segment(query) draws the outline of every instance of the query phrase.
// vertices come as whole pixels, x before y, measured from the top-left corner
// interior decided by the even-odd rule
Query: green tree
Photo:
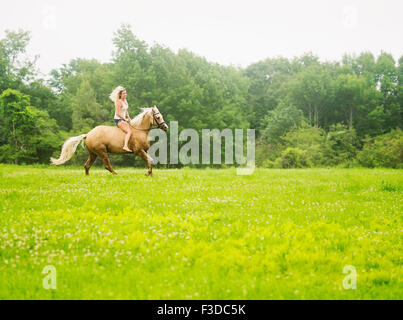
[[[289,168],[297,168],[317,166],[322,166],[324,163],[324,145],[326,132],[323,129],[309,126],[306,123],[301,125],[301,127],[294,127],[281,138],[282,142],[281,148],[276,150],[277,155],[275,161],[269,161],[265,163],[268,167]]]
[[[48,158],[57,145],[57,133],[58,128],[55,120],[50,118],[47,112],[38,109],[30,105],[30,97],[12,89],[6,89],[0,96],[0,161],[17,163],[26,162],[34,162]]]
[[[0,92],[8,88],[20,88],[24,83],[33,79],[36,74],[35,64],[37,56],[32,60],[26,59],[21,56],[25,53],[30,39],[30,32],[21,30],[15,31],[5,30],[5,38],[0,40]]]
[[[310,125],[318,127],[323,123],[322,119],[324,114],[327,110],[327,106],[331,92],[331,88],[330,78],[325,69],[321,66],[314,64],[297,74],[294,80],[291,82],[289,96],[292,103],[303,111],[308,119]]]
[[[114,65],[112,77],[113,81],[117,85],[123,85],[131,96],[135,99],[137,105],[150,105],[153,103],[152,88],[157,86],[153,72],[150,70],[151,66],[151,58],[150,58],[148,45],[143,41],[139,40],[133,33],[129,24],[122,24],[122,26],[114,33],[113,42],[115,49],[112,53],[113,61]]]
[[[294,106],[286,103],[282,101],[280,101],[279,105],[273,110],[268,113],[264,120],[264,128],[262,136],[263,141],[270,144],[275,144],[281,142],[280,138],[293,128],[299,127],[305,120],[301,110],[298,109]]]
[[[337,77],[335,84],[335,91],[336,101],[339,107],[339,113],[346,115],[344,121],[348,125],[349,129],[353,128],[354,121],[354,117],[360,108],[365,108],[364,104],[365,100],[364,92],[366,87],[366,83],[365,79],[354,74],[342,74]]]
[[[372,138],[368,137],[364,140],[365,143],[363,149],[358,153],[357,157],[358,163],[366,167],[380,167],[403,168],[403,131],[400,129],[393,129],[389,133]]]
[[[105,124],[111,124],[112,115],[110,114],[108,109],[97,103],[94,91],[87,80],[83,80],[80,87],[75,94],[72,99],[72,105],[73,115],[72,113],[73,129],[72,127],[74,133],[84,133],[89,131],[93,128],[98,125]]]
[[[339,124],[332,125],[326,135],[324,146],[324,154],[326,154],[326,157],[324,157],[324,164],[331,166],[342,164],[348,165],[352,163],[357,153],[359,146],[359,140],[356,134],[355,129],[349,129],[345,124],[337,123]]]
[[[378,90],[383,94],[383,110],[385,118],[385,131],[389,131],[391,129],[403,126],[401,114],[401,106],[399,103],[399,82],[398,68],[396,68],[394,59],[392,55],[384,52],[382,52],[379,56],[376,63],[376,77]]]
[[[400,107],[400,114],[399,127],[402,128],[403,128],[403,55],[399,58],[398,73],[398,80],[397,97],[397,101]]]
[[[58,92],[56,101],[52,104],[52,111],[48,112],[57,120],[59,125],[65,130],[71,130],[73,126],[72,118],[74,105],[77,105],[76,96],[79,89],[83,86],[83,82],[86,81],[93,93],[95,101],[98,105],[101,105],[103,110],[105,109],[109,116],[110,123],[111,123],[114,111],[114,105],[109,99],[109,95],[116,84],[113,83],[112,75],[113,75],[113,64],[102,64],[94,59],[90,60],[82,59],[72,59],[68,65],[64,65],[59,69],[55,69],[50,72],[52,76],[48,83]],[[97,123],[100,119],[96,117],[91,122]],[[106,118],[102,118],[102,122],[106,122]]]
[[[271,109],[272,111],[278,104],[281,99],[284,99],[287,92],[285,84],[292,78],[292,66],[288,59],[280,57],[273,59],[268,59],[252,64],[246,68],[243,72],[250,80],[250,84],[247,95],[248,107],[248,120],[251,124],[251,127],[259,130],[264,128],[264,124],[262,121]]]

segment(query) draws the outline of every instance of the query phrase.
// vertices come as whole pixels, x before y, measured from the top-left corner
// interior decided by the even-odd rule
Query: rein
[[[130,126],[133,128],[131,129],[142,131],[150,131],[151,129],[152,128],[146,129],[137,128]]]

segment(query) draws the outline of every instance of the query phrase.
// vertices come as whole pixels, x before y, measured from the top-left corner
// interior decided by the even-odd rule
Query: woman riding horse
[[[61,153],[58,159],[51,158],[51,163],[57,165],[63,164],[71,158],[80,142],[85,140],[85,146],[89,153],[88,161],[84,165],[86,174],[89,175],[89,170],[97,157],[101,158],[106,169],[112,173],[117,174],[113,169],[109,160],[108,153],[124,154],[133,153],[140,156],[146,163],[148,170],[147,175],[152,176],[152,159],[147,152],[150,146],[150,142],[148,138],[149,131],[151,130],[152,126],[156,126],[160,129],[167,131],[168,127],[157,107],[155,106],[151,108],[142,108],[142,112],[133,119],[127,122],[123,121],[117,121],[117,125],[124,123],[123,127],[107,126],[101,125],[96,127],[86,134],[69,138],[63,145]],[[124,115],[121,108],[117,107],[116,113],[121,118],[128,117],[127,108]],[[119,90],[121,93],[120,97],[124,97],[124,88],[116,91],[119,97]],[[125,99],[120,103],[125,104]]]

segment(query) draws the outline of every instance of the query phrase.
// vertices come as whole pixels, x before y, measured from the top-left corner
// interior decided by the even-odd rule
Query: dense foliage
[[[167,121],[179,121],[179,130],[192,127],[199,132],[203,129],[252,128],[257,130],[256,160],[258,165],[269,167],[351,166],[355,165],[396,167],[402,167],[403,161],[402,141],[403,135],[403,56],[396,62],[390,54],[383,52],[376,58],[371,52],[363,52],[359,56],[345,55],[341,61],[323,62],[310,53],[291,59],[280,57],[257,62],[244,69],[212,63],[186,50],[173,51],[160,45],[150,46],[136,37],[128,25],[122,25],[115,33],[112,41],[115,47],[110,63],[101,63],[96,60],[74,59],[51,72],[47,81],[39,78],[34,61],[21,59],[30,38],[29,31],[6,31],[6,36],[0,42],[0,161],[7,163],[47,163],[50,155],[57,155],[66,138],[84,133],[101,124],[113,125],[114,104],[107,98],[116,85],[126,86],[132,118],[138,111],[137,107],[158,105]],[[82,163],[86,157],[86,150],[80,150],[70,163]],[[133,157],[119,157],[113,160],[119,164],[133,165]]]

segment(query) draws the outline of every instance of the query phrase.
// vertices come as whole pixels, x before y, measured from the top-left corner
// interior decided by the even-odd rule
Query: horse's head
[[[165,131],[167,131],[168,127],[168,126],[165,122],[162,115],[159,111],[157,107],[157,106],[153,105],[155,106],[151,108],[152,116],[152,124]]]
[[[151,108],[140,108],[142,109],[142,113],[138,114],[135,118],[130,121],[130,125],[140,130],[150,130],[152,126],[156,126],[161,129],[165,131],[167,131],[168,127],[163,118],[162,114],[161,114],[156,106],[155,106]]]

